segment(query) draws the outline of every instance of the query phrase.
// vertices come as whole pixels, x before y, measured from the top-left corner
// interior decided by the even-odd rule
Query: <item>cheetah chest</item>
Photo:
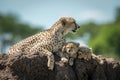
[[[64,38],[58,39],[60,38],[57,38],[53,40],[51,45],[53,48],[53,50],[51,51],[55,52],[62,48],[63,44],[64,46],[65,40]]]

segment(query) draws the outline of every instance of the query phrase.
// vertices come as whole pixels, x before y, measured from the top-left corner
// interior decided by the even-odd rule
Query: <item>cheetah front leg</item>
[[[49,70],[53,70],[54,66],[54,56],[51,52],[46,49],[45,49],[38,45],[34,46],[31,50],[30,48],[30,53],[34,53],[33,54],[37,53],[41,54],[41,53],[45,55],[46,57],[47,55],[48,60],[47,65],[49,69]]]

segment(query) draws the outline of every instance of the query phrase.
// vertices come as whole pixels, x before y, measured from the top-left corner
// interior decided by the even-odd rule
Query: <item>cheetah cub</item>
[[[79,49],[78,54],[78,58],[81,59],[90,60],[92,56],[93,52],[92,53],[92,48],[89,48],[85,46],[80,46]]]
[[[11,55],[18,53],[19,54],[32,54],[37,53],[44,54],[46,57],[47,55],[48,61],[47,65],[50,70],[53,70],[54,66],[54,57],[53,52],[55,52],[62,48],[62,47],[66,41],[65,40],[64,36],[69,32],[76,32],[76,31],[79,27],[75,20],[73,18],[69,17],[62,17],[64,18],[60,18],[50,29],[46,30],[43,31],[38,33],[23,40],[12,46],[9,50],[8,54]]]
[[[103,64],[105,62],[101,59],[103,59],[103,56],[101,55],[95,55],[92,50],[92,48],[89,48],[84,46],[80,46],[78,53],[78,57],[79,59],[83,59],[88,60],[93,59],[97,60],[98,63]]]
[[[79,47],[80,44],[78,43],[72,42],[68,42],[63,46],[62,50],[63,56],[62,54],[61,61],[62,61],[69,64],[71,67],[74,63],[74,60],[77,56],[77,54]]]

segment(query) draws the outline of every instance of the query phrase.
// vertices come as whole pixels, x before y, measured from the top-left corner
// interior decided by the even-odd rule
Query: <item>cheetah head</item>
[[[63,29],[63,33],[64,35],[68,33],[69,32],[73,32],[73,33],[77,31],[78,27],[79,29],[80,27],[73,18],[69,17],[63,17],[61,18],[60,18],[59,22],[60,20],[61,24]]]
[[[68,54],[70,56],[68,57],[76,58],[79,47],[79,43],[69,42],[67,43],[65,43],[67,44],[63,46],[62,51]]]

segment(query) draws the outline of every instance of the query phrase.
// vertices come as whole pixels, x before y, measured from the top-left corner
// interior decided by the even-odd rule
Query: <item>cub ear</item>
[[[65,52],[66,48],[66,46],[63,46],[62,51],[63,52]]]
[[[79,43],[75,43],[77,44],[77,48],[78,47],[81,45]]]

